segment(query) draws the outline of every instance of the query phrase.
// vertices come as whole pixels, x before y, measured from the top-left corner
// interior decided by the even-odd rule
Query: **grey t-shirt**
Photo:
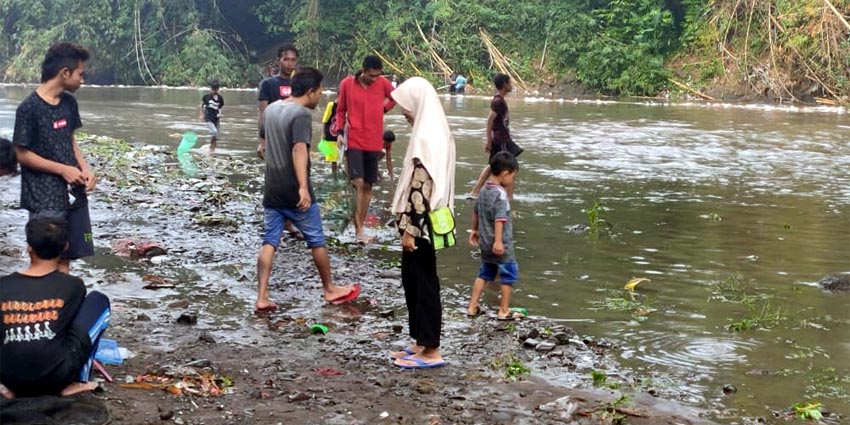
[[[296,208],[299,200],[298,184],[293,161],[293,149],[297,143],[305,143],[309,152],[312,136],[311,111],[298,103],[279,100],[270,104],[265,110],[264,121],[266,140],[266,164],[263,206],[267,208],[282,208],[291,209]],[[310,177],[311,164],[308,156],[307,175],[309,192],[312,200],[316,201]]]
[[[486,263],[506,263],[515,262],[514,244],[512,236],[512,223],[510,213],[510,206],[507,193],[503,187],[488,182],[481,190],[474,210],[478,217],[479,247],[481,251],[482,261]],[[496,256],[492,251],[495,238],[495,224],[498,220],[503,222],[502,240],[506,252],[501,256]]]

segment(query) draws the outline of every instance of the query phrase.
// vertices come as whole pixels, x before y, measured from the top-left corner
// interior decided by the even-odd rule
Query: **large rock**
[[[836,291],[850,291],[850,273],[837,273],[828,275],[821,279],[818,283],[821,288],[825,290]]]

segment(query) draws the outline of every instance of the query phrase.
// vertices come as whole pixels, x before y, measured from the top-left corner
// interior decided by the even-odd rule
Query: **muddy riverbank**
[[[193,163],[183,162],[160,148],[130,145],[113,139],[86,137],[81,144],[101,180],[91,205],[98,255],[74,267],[74,273],[112,298],[114,313],[107,336],[134,354],[121,365],[107,366],[116,383],[104,383],[96,396],[105,402],[116,424],[160,423],[164,420],[187,424],[252,423],[561,423],[565,422],[650,424],[671,423],[706,423],[706,413],[680,403],[675,389],[654,386],[650,381],[620,373],[612,354],[618,348],[596,336],[579,335],[542,317],[504,324],[487,315],[469,320],[461,309],[447,308],[444,314],[444,354],[449,366],[427,371],[402,371],[392,366],[386,354],[406,344],[406,316],[394,244],[368,251],[343,243],[344,236],[331,237],[333,276],[341,283],[360,282],[365,291],[355,304],[331,307],[321,301],[318,278],[302,242],[288,238],[276,258],[272,278],[272,298],[282,308],[264,318],[252,315],[255,280],[254,266],[262,224],[258,195],[261,183],[260,165],[228,157],[207,158],[196,154]],[[25,213],[16,209],[15,188],[2,195],[4,220],[0,229],[0,269],[7,273],[25,264],[21,237]],[[168,254],[139,259],[120,250],[129,242],[155,242],[166,249]],[[343,189],[320,188],[329,218],[345,210]],[[207,397],[192,392],[210,393],[193,384],[193,375],[217,376],[220,394]],[[120,384],[150,382],[157,377],[164,388],[124,388]],[[320,322],[330,328],[327,335],[311,335],[309,326]],[[464,299],[468,294],[444,288],[443,299]],[[185,383],[175,388],[169,375]],[[14,188],[18,180],[9,179],[6,187]],[[569,386],[551,384],[553,377]],[[318,172],[315,179],[322,181],[327,177]],[[385,217],[378,212],[378,228]]]

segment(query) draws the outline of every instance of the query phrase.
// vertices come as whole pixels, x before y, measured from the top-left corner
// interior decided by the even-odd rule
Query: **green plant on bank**
[[[607,290],[609,295],[602,299],[590,301],[594,309],[618,312],[630,312],[634,320],[638,321],[642,321],[646,320],[649,314],[657,310],[654,306],[654,300],[634,292],[626,292],[615,290]]]
[[[492,359],[489,363],[489,367],[493,370],[504,370],[505,378],[511,381],[521,380],[524,376],[530,374],[531,370],[522,363],[522,361],[516,358],[512,354],[508,354]]]
[[[711,294],[708,301],[718,301],[730,303],[741,304],[751,307],[755,306],[757,302],[771,299],[770,295],[759,293],[756,288],[754,279],[746,280],[742,274],[733,274],[721,279],[710,282]]]
[[[821,410],[822,406],[822,403],[814,402],[798,402],[791,406],[792,409],[796,418],[800,419],[816,421],[820,421],[823,417]]]
[[[620,384],[615,382],[607,382],[607,376],[603,371],[594,370],[590,373],[592,378],[594,387],[603,387],[607,388],[616,389],[620,388]]]

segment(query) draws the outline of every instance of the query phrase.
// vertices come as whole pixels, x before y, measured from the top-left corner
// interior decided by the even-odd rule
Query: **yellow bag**
[[[428,213],[429,220],[432,233],[431,238],[435,251],[456,245],[455,231],[455,223],[451,209],[448,207],[442,207]]]

